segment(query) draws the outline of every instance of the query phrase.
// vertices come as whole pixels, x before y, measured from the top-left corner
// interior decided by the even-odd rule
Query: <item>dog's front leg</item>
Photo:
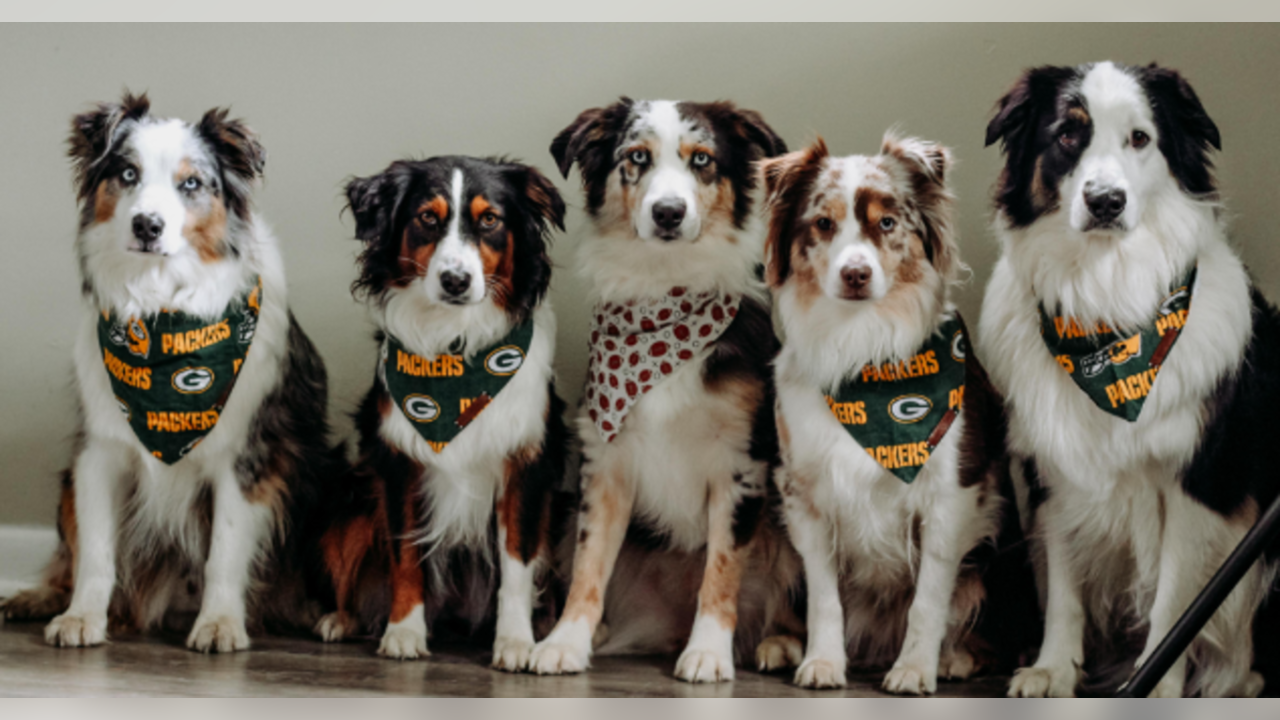
[[[56,617],[45,628],[45,640],[52,645],[70,647],[92,646],[104,643],[107,635],[107,614],[116,579],[116,547],[119,528],[120,488],[123,475],[129,471],[131,448],[91,439],[76,460],[73,475],[78,549],[72,598],[67,611]]]
[[[269,537],[272,523],[272,508],[265,504],[249,502],[235,472],[228,468],[218,476],[214,483],[212,525],[208,557],[205,564],[205,585],[201,609],[186,642],[188,648],[200,652],[230,652],[250,648],[250,642],[246,629],[245,597],[253,570],[263,551],[263,546]],[[253,488],[246,492],[257,492],[263,488]]]
[[[845,687],[847,663],[843,607],[840,595],[834,532],[826,517],[817,506],[812,497],[812,481],[791,471],[784,470],[775,475],[781,491],[788,532],[793,544],[803,561],[807,594],[807,647],[802,661],[794,677],[795,685],[810,688]]]
[[[406,489],[403,497],[399,503],[403,517],[400,536],[392,540],[390,582],[392,599],[389,620],[377,652],[381,656],[394,659],[407,660],[430,656],[427,646],[428,632],[425,613],[425,597],[421,550],[409,528],[416,526],[417,508],[414,493]]]

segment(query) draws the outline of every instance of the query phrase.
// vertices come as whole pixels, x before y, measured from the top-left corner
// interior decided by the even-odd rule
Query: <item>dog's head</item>
[[[352,289],[381,301],[396,292],[421,293],[431,305],[467,306],[490,302],[514,316],[524,316],[543,298],[549,286],[551,269],[547,238],[550,225],[563,229],[565,205],[554,185],[534,167],[504,160],[450,156],[418,161],[396,161],[380,174],[351,180],[345,190],[355,221],[357,238],[366,244],[360,259],[362,272]]]
[[[742,228],[750,211],[754,178],[751,162],[786,152],[785,144],[756,112],[735,107],[729,102],[700,103],[665,101],[634,101],[626,97],[607,107],[586,110],[554,139],[550,150],[565,178],[576,161],[580,167],[589,213],[601,230],[659,243],[696,241],[703,235],[718,228]]]
[[[148,98],[127,93],[119,104],[106,103],[73,118],[69,147],[81,210],[81,234],[92,242],[91,252],[114,257],[119,263],[142,272],[168,260],[214,263],[238,253],[236,226],[249,222],[252,186],[263,170],[266,154],[256,137],[240,120],[229,120],[227,109],[212,109],[196,124],[150,116]]]
[[[879,156],[832,157],[821,138],[806,149],[761,163],[770,212],[766,251],[767,281],[775,289],[794,282],[802,295],[847,301],[877,303],[894,296],[926,289],[941,301],[947,284],[954,281],[961,267],[954,229],[954,198],[946,182],[952,160],[947,147],[911,138],[902,139],[886,134]]]
[[[1219,132],[1188,83],[1175,71],[1157,66],[1127,67],[1105,62],[1075,67],[1042,67],[1028,70],[999,103],[985,135],[987,146],[1002,140],[1007,163],[998,184],[996,203],[1011,227],[1025,227],[1060,212],[1063,223],[1074,233],[1122,237],[1142,223],[1143,213],[1160,193],[1180,192],[1197,199],[1214,197],[1215,188],[1209,147],[1221,149]]]

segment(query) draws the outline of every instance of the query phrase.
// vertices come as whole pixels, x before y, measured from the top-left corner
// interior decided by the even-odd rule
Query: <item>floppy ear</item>
[[[74,180],[80,197],[86,197],[97,184],[100,164],[113,148],[120,138],[119,128],[127,120],[138,120],[146,116],[149,111],[149,100],[145,92],[138,97],[126,90],[120,103],[98,103],[94,110],[73,116],[71,123],[71,131],[68,138],[68,156],[72,160]]]
[[[755,111],[737,108],[732,117],[735,132],[752,146],[758,149],[758,157],[767,158],[772,158],[787,152],[787,147],[785,143],[763,119],[761,115]]]
[[[214,108],[205,113],[197,128],[200,135],[212,148],[217,159],[223,181],[225,202],[229,210],[243,219],[248,219],[252,183],[261,176],[265,166],[266,154],[255,133],[239,119],[228,119],[229,108]]]
[[[551,263],[548,251],[550,226],[564,230],[565,203],[553,183],[536,168],[519,163],[507,162],[502,169],[506,179],[516,191],[522,210],[523,221],[522,236],[514,248],[514,259],[517,269],[512,278],[512,290],[508,305],[509,311],[523,317],[541,301],[549,288],[551,273]]]
[[[402,197],[407,175],[401,172],[400,163],[394,163],[382,173],[364,178],[356,177],[348,181],[345,191],[350,209],[355,221],[355,238],[373,245],[384,238],[390,231]]]
[[[567,178],[574,162],[579,162],[585,178],[589,173],[589,166],[596,167],[600,160],[597,156],[603,153],[606,157],[611,155],[618,131],[631,111],[634,101],[624,96],[615,103],[605,108],[594,108],[584,111],[554,138],[550,150],[562,175]]]
[[[515,179],[517,187],[523,187],[523,195],[525,200],[541,219],[562,231],[565,229],[564,224],[566,205],[554,184],[535,167],[516,164],[520,169]]]
[[[1218,128],[1209,116],[1189,83],[1175,70],[1160,67],[1153,63],[1141,71],[1140,79],[1152,104],[1159,136],[1158,147],[1167,160],[1171,171],[1186,191],[1195,194],[1209,194],[1216,190],[1209,157],[1210,147],[1221,151],[1221,141]]]
[[[820,136],[806,149],[757,162],[757,167],[765,183],[768,218],[765,246],[766,281],[773,288],[780,287],[790,275],[792,248],[796,233],[796,222],[803,209],[804,203],[821,168],[822,163],[829,153],[824,141]]]
[[[939,144],[914,138],[899,138],[889,132],[883,139],[881,153],[895,159],[905,171],[912,188],[912,196],[922,225],[921,232],[927,258],[946,282],[954,281],[961,268],[955,224],[956,202],[946,179],[953,165],[951,150]]]
[[[731,102],[718,101],[704,104],[689,103],[709,119],[717,134],[717,163],[719,175],[728,178],[733,185],[735,194],[733,215],[735,227],[741,229],[751,209],[752,197],[751,192],[756,186],[756,177],[751,164],[760,159],[773,157],[786,152],[786,145],[757,112],[739,108]]]
[[[1003,139],[1005,152],[1012,152],[1012,148],[1023,145],[1034,138],[1041,108],[1051,107],[1062,84],[1076,73],[1076,69],[1069,67],[1043,66],[1027,70],[1008,92],[997,103],[995,113],[986,128],[985,147]]]

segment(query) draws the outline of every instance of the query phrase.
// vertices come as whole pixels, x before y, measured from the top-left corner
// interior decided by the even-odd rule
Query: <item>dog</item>
[[[1037,661],[1014,675],[1010,696],[1072,696],[1088,663],[1096,670],[1110,638],[1120,637],[1124,675],[1147,658],[1280,488],[1280,479],[1265,449],[1272,440],[1273,410],[1280,397],[1280,319],[1251,283],[1240,258],[1228,243],[1210,153],[1221,146],[1219,131],[1187,80],[1171,68],[1101,63],[1029,69],[999,102],[985,134],[987,146],[1001,141],[1006,163],[995,188],[995,231],[1003,250],[987,287],[977,337],[993,381],[1007,399],[1010,449],[1037,505],[1034,521],[1047,581],[1045,636]],[[1151,693],[1159,697],[1257,695],[1265,679],[1255,671],[1250,625],[1275,575],[1274,550],[1242,582]],[[1132,627],[1138,630],[1135,647],[1126,648],[1123,638]]]
[[[364,245],[354,292],[365,299],[376,322],[381,349],[376,378],[354,417],[359,433],[359,458],[320,544],[338,608],[321,619],[316,629],[326,642],[356,634],[374,616],[387,618],[378,654],[405,661],[426,656],[428,632],[454,631],[467,637],[484,627],[494,632],[492,666],[504,670],[522,669],[533,647],[535,591],[564,523],[553,500],[563,474],[567,444],[563,405],[554,387],[555,314],[546,295],[552,274],[547,245],[551,226],[562,230],[565,205],[553,184],[534,167],[506,160],[450,156],[394,163],[378,175],[354,179],[345,187],[357,237]],[[543,607],[554,616],[554,593],[549,593]]]
[[[306,591],[309,518],[334,462],[327,445],[325,369],[321,359],[289,310],[283,262],[274,236],[253,206],[253,192],[264,169],[265,153],[254,132],[223,109],[210,110],[195,124],[152,116],[147,96],[126,93],[121,102],[103,104],[73,118],[69,144],[80,213],[77,247],[84,311],[74,350],[80,417],[71,470],[64,476],[59,521],[62,542],[43,587],[12,599],[5,610],[11,616],[33,618],[59,613],[46,627],[45,640],[55,646],[78,647],[105,643],[110,625],[145,629],[195,613],[185,645],[200,652],[231,652],[250,647],[249,629],[272,623],[308,626],[319,616]]]
[[[819,688],[845,686],[847,651],[862,668],[893,664],[882,684],[888,692],[917,695],[936,692],[937,676],[965,679],[978,670],[992,646],[971,632],[987,595],[978,561],[979,546],[994,546],[1005,515],[1017,509],[1002,496],[1004,433],[1001,401],[969,347],[966,327],[948,296],[963,270],[955,229],[955,200],[950,188],[952,153],[940,144],[889,134],[876,156],[832,156],[821,138],[806,149],[761,162],[770,213],[766,250],[768,282],[772,288],[784,342],[776,362],[777,422],[783,465],[775,475],[791,540],[804,561],[809,645],[794,678],[797,686]],[[1034,585],[1023,583],[1022,610],[1035,609]],[[995,602],[1016,609],[1019,597],[1007,592]]]
[[[697,683],[733,679],[735,628],[741,648],[750,648],[785,610],[790,596],[768,568],[786,558],[776,536],[766,538],[768,477],[776,456],[769,363],[777,349],[762,286],[755,278],[761,240],[752,208],[756,180],[750,163],[785,151],[785,144],[757,113],[724,103],[622,100],[606,107],[586,110],[554,139],[550,149],[564,177],[578,164],[592,228],[578,251],[579,270],[592,284],[594,301],[587,388],[575,423],[582,442],[581,499],[572,547],[572,579],[560,622],[533,651],[528,670],[540,674],[576,673],[587,669],[596,639],[602,653],[668,651],[688,642],[676,665],[675,677]],[[767,657],[799,652],[784,639],[761,649]]]

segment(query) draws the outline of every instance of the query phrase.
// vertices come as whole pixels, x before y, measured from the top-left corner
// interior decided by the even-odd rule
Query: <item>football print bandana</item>
[[[632,406],[658,382],[718,339],[737,314],[742,296],[716,291],[692,294],[682,287],[675,287],[662,299],[599,304],[595,307],[590,339],[590,355],[585,396],[589,414],[607,443],[615,438]]]
[[[215,426],[232,391],[255,334],[262,300],[262,284],[258,278],[251,289],[231,303],[221,317],[212,321],[165,310],[154,316],[119,318],[113,313],[101,313],[98,325],[99,343],[106,371],[121,410],[141,444],[154,456],[170,466],[186,456]]]
[[[1075,319],[1049,315],[1040,307],[1042,337],[1049,351],[1077,385],[1103,411],[1131,422],[1138,419],[1146,398],[1150,394],[1161,366],[1176,342],[1189,312],[1196,272],[1194,266],[1169,292],[1162,302],[1153,321],[1133,335],[1123,336],[1108,325],[1100,323],[1092,328],[1085,328]]]
[[[531,318],[515,328],[498,342],[470,354],[470,360],[459,354],[442,354],[431,360],[408,351],[394,336],[388,335],[383,345],[379,372],[393,401],[437,455],[480,414],[522,367],[527,356],[534,329]]]
[[[962,318],[957,314],[939,328],[910,359],[878,365],[866,365],[825,396],[828,404],[835,417],[866,452],[887,470],[908,484],[914,481],[961,411],[965,386],[965,361],[969,346]]]

